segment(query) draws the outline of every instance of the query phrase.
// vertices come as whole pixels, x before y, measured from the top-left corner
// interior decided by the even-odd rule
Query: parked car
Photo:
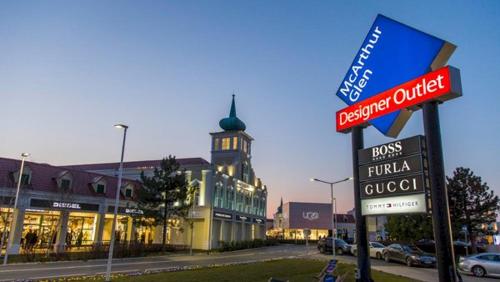
[[[332,239],[333,238],[329,237],[328,238],[324,238],[318,241],[318,246],[317,244],[318,250],[322,253],[332,253]],[[343,254],[350,254],[350,250],[351,246],[341,239],[335,239],[335,244],[336,254],[342,255]]]
[[[428,253],[424,252],[417,247],[413,245],[409,244],[391,244],[383,250],[383,257],[386,262],[395,261],[404,263],[408,266],[427,266],[432,267],[436,265],[436,260],[434,256]]]
[[[478,254],[472,255],[465,257],[460,257],[458,266],[459,270],[463,273],[471,274],[478,277],[487,276],[491,276],[500,277],[500,254],[494,253],[482,253]]]
[[[383,258],[383,251],[385,247],[384,245],[378,242],[369,242],[369,249],[370,257],[381,259]],[[351,246],[351,253],[355,256],[357,256],[357,246],[358,245],[354,244],[352,245]]]

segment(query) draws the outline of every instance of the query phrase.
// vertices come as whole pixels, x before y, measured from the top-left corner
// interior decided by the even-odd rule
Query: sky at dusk
[[[21,152],[31,152],[30,160],[57,165],[119,161],[121,132],[111,126],[119,121],[129,125],[125,160],[160,159],[169,154],[184,157],[202,157],[210,161],[210,132],[219,131],[218,121],[229,114],[231,94],[236,93],[237,114],[247,125],[246,132],[255,138],[253,145],[253,165],[257,175],[269,187],[268,217],[272,217],[281,196],[284,201],[329,202],[329,186],[308,182],[311,177],[334,180],[352,176],[350,135],[335,133],[334,113],[345,106],[335,93],[378,12],[453,43],[459,46],[448,63],[461,69],[464,97],[444,103],[440,109],[446,171],[449,175],[456,166],[469,167],[500,194],[499,165],[500,109],[500,1],[213,1],[0,1],[0,96],[1,120],[0,157],[18,158]],[[353,208],[352,183],[348,182],[335,187],[340,212]],[[422,112],[414,114],[398,138],[423,134]],[[365,130],[365,146],[370,146],[391,141],[372,127]]]

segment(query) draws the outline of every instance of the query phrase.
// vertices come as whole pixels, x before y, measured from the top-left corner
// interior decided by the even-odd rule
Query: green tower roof
[[[232,102],[229,117],[224,118],[220,120],[219,124],[222,129],[226,131],[245,131],[246,127],[245,123],[239,119],[236,115],[235,96],[233,93],[232,98]]]

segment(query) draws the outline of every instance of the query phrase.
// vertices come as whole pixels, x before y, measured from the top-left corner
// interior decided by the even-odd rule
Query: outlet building
[[[9,252],[18,253],[26,243],[27,233],[37,234],[37,247],[49,246],[60,252],[77,245],[82,246],[109,243],[119,163],[102,163],[60,166],[26,162],[22,179],[21,192],[19,198],[19,209],[12,211],[17,176],[19,175],[20,161],[0,158],[0,203],[2,218],[13,216],[15,224],[12,231],[0,222],[0,232],[5,232],[9,239]],[[211,133],[211,158],[210,162],[200,158],[191,158],[177,159],[185,173],[189,183],[196,183],[195,205],[189,216],[194,222],[194,229],[190,229],[188,224],[178,219],[171,219],[167,231],[167,243],[175,245],[189,245],[192,231],[194,249],[207,250],[217,248],[222,242],[265,239],[266,223],[267,188],[255,174],[251,160],[253,139],[246,131],[246,124],[237,117],[234,94],[229,116],[219,121],[221,131]],[[118,239],[126,241],[135,240],[148,244],[161,243],[163,228],[159,226],[146,228],[134,224],[133,218],[141,215],[143,211],[139,210],[136,203],[137,189],[141,188],[140,177],[141,171],[151,177],[155,168],[160,166],[161,159],[124,162],[123,176],[124,180],[122,187],[117,230]]]

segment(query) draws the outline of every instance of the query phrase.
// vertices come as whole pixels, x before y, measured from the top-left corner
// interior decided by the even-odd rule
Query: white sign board
[[[387,214],[410,213],[426,213],[426,197],[423,193],[421,194],[416,194],[401,196],[390,197],[380,198],[374,198],[364,199],[361,201],[362,205],[362,215],[382,215]]]

